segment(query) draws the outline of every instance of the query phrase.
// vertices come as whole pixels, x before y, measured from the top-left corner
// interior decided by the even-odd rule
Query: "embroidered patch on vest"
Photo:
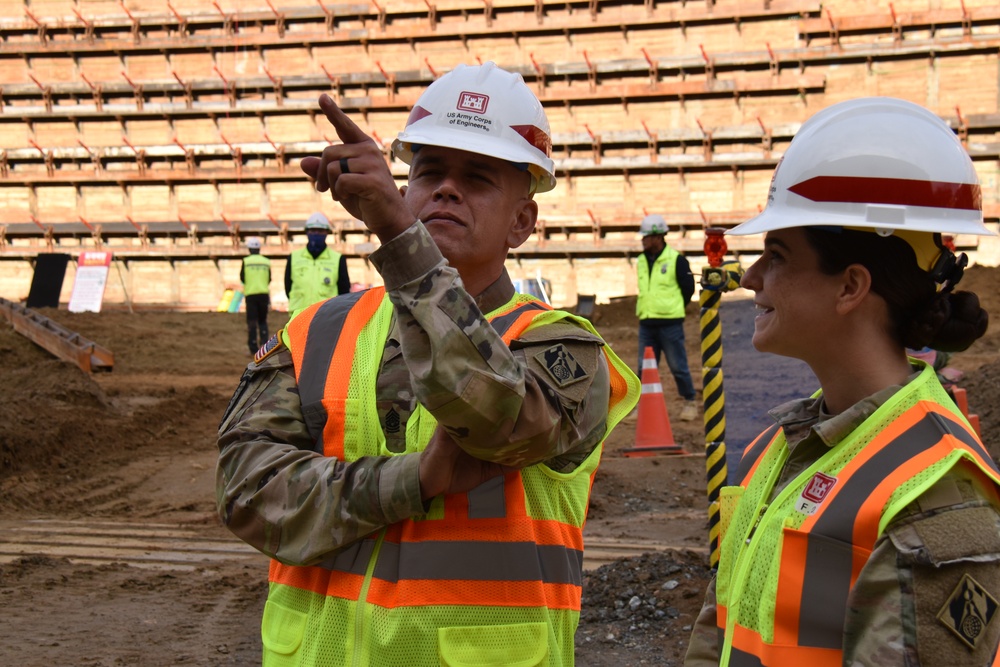
[[[535,359],[541,364],[561,388],[587,377],[587,373],[563,344],[558,344],[535,355]]]
[[[971,650],[976,648],[978,643],[985,635],[985,630],[994,618],[998,607],[997,601],[971,576],[966,573],[937,615],[938,620],[951,631]]]
[[[259,364],[261,362],[266,358],[278,347],[280,331],[279,334],[274,335],[257,351],[254,357],[254,362]]]
[[[826,497],[838,481],[836,477],[832,477],[821,472],[817,472],[808,482],[801,493],[795,505],[797,511],[807,515],[811,515],[815,513]]]
[[[384,426],[386,433],[395,434],[399,432],[401,423],[401,419],[399,413],[394,408],[390,408],[389,412],[385,415]]]

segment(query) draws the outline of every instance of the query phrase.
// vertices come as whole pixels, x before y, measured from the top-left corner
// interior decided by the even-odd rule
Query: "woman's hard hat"
[[[551,158],[551,140],[550,127],[542,105],[518,74],[505,71],[492,62],[477,66],[460,65],[431,84],[420,97],[410,114],[405,127],[398,135],[392,146],[392,153],[406,164],[411,164],[415,148],[424,145],[458,149],[524,165],[534,178],[534,192],[545,192],[555,188],[554,164]]]
[[[874,97],[845,101],[831,106],[810,118],[796,134],[772,176],[767,205],[762,213],[730,230],[728,234],[743,235],[799,226],[838,226],[878,232],[886,236],[897,230],[951,234],[995,235],[983,223],[980,185],[972,160],[952,130],[940,118],[917,104],[894,98]]]

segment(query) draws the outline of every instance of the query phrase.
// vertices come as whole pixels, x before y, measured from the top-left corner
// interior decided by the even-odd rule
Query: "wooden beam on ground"
[[[86,372],[112,371],[114,362],[112,352],[30,309],[0,297],[0,314],[12,324],[14,330],[59,358],[75,364]]]

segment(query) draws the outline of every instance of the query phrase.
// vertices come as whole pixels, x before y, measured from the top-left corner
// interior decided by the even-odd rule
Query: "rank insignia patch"
[[[998,608],[998,603],[989,593],[970,576],[966,573],[937,615],[938,620],[956,635],[970,650],[976,648],[978,642],[985,634],[986,628],[994,618]]]
[[[390,434],[395,434],[400,431],[401,419],[399,413],[394,408],[390,408],[389,412],[385,416],[384,423],[385,431]]]
[[[534,356],[561,388],[587,377],[587,373],[578,363],[571,353],[562,344],[558,344]]]
[[[259,364],[262,361],[273,351],[277,348],[279,340],[279,333],[270,338],[256,353],[254,357],[254,362]]]

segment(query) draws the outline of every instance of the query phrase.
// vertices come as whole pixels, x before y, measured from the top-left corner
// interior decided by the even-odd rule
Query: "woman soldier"
[[[747,447],[733,485],[722,490],[720,565],[693,633],[685,663],[687,667],[979,666],[995,664],[1000,628],[1000,470],[928,365],[906,356],[906,347],[963,351],[986,332],[987,316],[974,293],[954,291],[968,259],[945,248],[940,234],[993,234],[982,223],[981,196],[974,165],[953,132],[937,117],[915,104],[888,98],[865,98],[839,103],[813,116],[798,132],[773,176],[766,210],[729,233],[765,235],[763,255],[744,274],[741,285],[755,292],[755,349],[805,360],[822,386],[812,397],[783,404],[770,412],[776,423]]]

